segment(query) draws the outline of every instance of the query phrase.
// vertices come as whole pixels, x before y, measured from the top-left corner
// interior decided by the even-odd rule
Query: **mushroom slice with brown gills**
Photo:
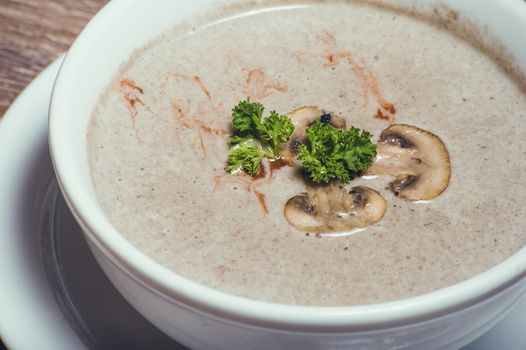
[[[377,155],[372,165],[367,171],[366,175],[387,175],[394,176],[395,180],[390,184],[390,188],[395,194],[408,201],[427,200],[433,199],[442,193],[448,186],[451,172],[449,154],[446,147],[440,138],[431,132],[410,125],[400,124],[394,124],[382,132],[377,147]]]
[[[316,120],[316,119],[321,118],[321,120],[337,128],[344,129],[346,128],[346,120],[339,116],[337,116],[333,113],[322,110],[315,106],[303,106],[305,107],[300,107],[287,114],[293,123],[295,128],[293,133],[290,138],[289,142],[283,145],[280,152],[281,158],[290,164],[294,164],[297,153],[297,149],[300,144],[306,142],[306,128]]]
[[[289,223],[297,229],[305,232],[320,233],[340,232],[369,226],[381,220],[386,210],[386,201],[379,193],[370,188],[362,186],[353,187],[349,192],[343,187],[336,184],[331,184],[322,186],[309,184],[307,188],[308,192],[292,197],[285,205],[284,214]]]

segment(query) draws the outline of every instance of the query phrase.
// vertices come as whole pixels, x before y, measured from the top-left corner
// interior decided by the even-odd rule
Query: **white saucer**
[[[54,176],[47,143],[47,109],[54,79],[59,67],[59,58],[34,80],[16,100],[0,122],[0,163],[2,167],[0,182],[0,308],[0,337],[7,347],[14,350],[100,349],[183,349],[142,318],[118,293],[97,265],[83,238],[82,234],[60,194]],[[483,336],[463,349],[467,350],[526,350],[526,298],[522,299],[505,319]]]

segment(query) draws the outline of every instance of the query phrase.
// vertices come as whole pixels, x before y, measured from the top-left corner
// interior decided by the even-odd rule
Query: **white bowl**
[[[190,281],[164,268],[140,252],[119,234],[99,207],[89,172],[86,139],[87,125],[98,97],[120,66],[133,51],[178,22],[210,10],[228,0],[204,0],[188,2],[159,0],[113,0],[90,22],[72,46],[61,68],[54,88],[50,110],[49,139],[52,157],[61,188],[72,211],[82,227],[88,242],[97,260],[112,282],[131,304],[149,320],[167,334],[191,348],[214,349],[340,349],[403,348],[426,349],[458,348],[480,335],[498,321],[514,304],[526,289],[526,247],[490,270],[463,282],[428,294],[397,301],[371,305],[343,307],[315,307],[282,305],[251,300],[224,293]],[[459,10],[462,16],[485,26],[514,56],[521,69],[526,72],[526,47],[522,33],[526,33],[526,3],[520,0],[492,1],[449,0],[440,2]],[[440,1],[431,0],[401,0],[395,2],[430,9]]]

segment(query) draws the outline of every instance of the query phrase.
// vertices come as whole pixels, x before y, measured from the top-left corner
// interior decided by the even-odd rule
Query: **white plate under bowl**
[[[0,287],[0,338],[10,350],[103,349],[183,349],[183,347],[168,338],[137,313],[114,288],[95,261],[80,230],[63,199],[57,186],[49,154],[47,139],[47,113],[52,87],[61,59],[59,59],[42,72],[22,93],[0,121],[0,162],[2,169],[0,180]],[[526,323],[526,296],[515,307],[505,319],[487,333],[469,345],[463,350],[526,350],[526,333],[523,328]]]

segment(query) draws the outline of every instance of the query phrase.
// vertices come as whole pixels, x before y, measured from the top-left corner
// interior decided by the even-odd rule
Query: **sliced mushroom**
[[[395,180],[390,185],[391,189],[395,194],[408,201],[427,200],[433,199],[442,193],[448,186],[451,172],[449,154],[445,145],[439,137],[428,131],[410,125],[400,124],[394,124],[382,132],[377,148],[377,156],[365,175],[387,175],[394,176]]]
[[[386,201],[379,193],[370,188],[362,186],[353,187],[349,192],[343,187],[336,184],[331,184],[323,186],[308,185],[307,192],[289,199],[285,206],[284,213],[289,223],[299,230],[307,232],[318,233],[340,232],[369,226],[381,220],[386,210]]]
[[[297,149],[300,144],[306,142],[306,128],[317,119],[321,117],[321,120],[330,124],[337,128],[346,129],[346,121],[344,118],[337,116],[333,113],[322,110],[315,106],[305,106],[296,109],[288,114],[295,127],[294,132],[291,136],[289,142],[283,145],[280,153],[282,158],[290,164],[295,163],[295,156],[297,153]]]

